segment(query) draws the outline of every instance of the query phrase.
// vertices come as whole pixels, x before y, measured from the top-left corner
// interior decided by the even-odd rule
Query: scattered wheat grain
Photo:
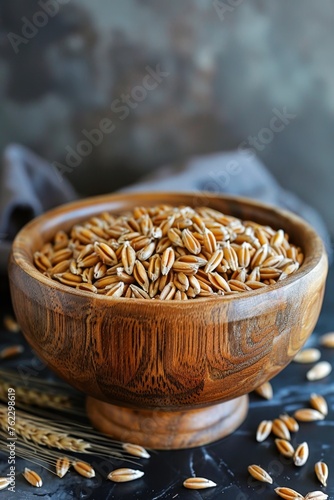
[[[259,425],[257,429],[256,435],[256,439],[258,442],[262,442],[270,435],[272,428],[272,421],[270,420],[263,420]]]
[[[298,363],[310,363],[317,362],[320,358],[322,353],[318,350],[320,349],[312,348],[306,348],[297,353],[293,360],[294,361]]]
[[[307,442],[303,442],[297,447],[293,456],[294,464],[297,466],[304,466],[309,456],[309,448]]]
[[[23,474],[23,475],[27,482],[29,482],[32,486],[37,487],[41,487],[43,483],[41,477],[34,471],[28,468],[25,468]]]
[[[332,369],[332,365],[327,361],[320,361],[315,365],[306,373],[306,377],[309,381],[313,381],[322,379],[329,375],[331,373]]]
[[[123,443],[122,446],[125,451],[130,454],[141,458],[149,458],[150,456],[146,449],[139,445],[131,443]]]
[[[296,410],[294,414],[294,417],[298,420],[302,422],[311,422],[321,420],[322,420],[326,417],[321,412],[315,409],[305,408],[301,408],[303,409]]]
[[[317,410],[325,416],[328,414],[328,406],[326,401],[324,397],[318,394],[312,393],[310,397],[310,405],[316,410]]]
[[[183,486],[189,489],[204,489],[211,488],[216,486],[218,485],[214,482],[208,479],[200,477],[191,477],[187,479],[183,482]]]
[[[285,500],[297,500],[299,499],[303,500],[304,499],[303,495],[292,489],[287,487],[278,487],[273,490],[277,493],[276,494]]]
[[[139,470],[136,470],[128,468],[120,468],[112,471],[108,474],[107,478],[112,481],[120,483],[121,482],[127,482],[135,480],[140,478],[144,476],[144,472]]]
[[[315,469],[315,473],[319,481],[322,485],[326,487],[327,485],[327,481],[329,473],[328,467],[327,464],[321,461],[319,461],[315,464],[314,471]]]
[[[253,478],[262,482],[266,482],[272,485],[273,481],[273,480],[267,471],[266,471],[262,468],[260,466],[256,465],[252,465],[248,466],[248,471]]]

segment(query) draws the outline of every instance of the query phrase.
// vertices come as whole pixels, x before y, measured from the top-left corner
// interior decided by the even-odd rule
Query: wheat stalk
[[[59,425],[50,426],[47,421],[38,417],[28,416],[22,412],[16,410],[15,429],[16,434],[22,437],[24,441],[31,441],[36,444],[64,450],[79,452],[85,452],[89,449],[91,445],[83,440],[72,436],[65,432],[60,431]],[[7,408],[4,406],[0,406],[0,426],[4,432],[6,431],[8,426],[7,417]]]
[[[57,408],[62,407],[62,409],[70,408],[72,405],[70,398],[66,395],[54,394],[18,386],[12,384],[12,383],[4,381],[0,381],[0,400],[5,402],[8,398],[8,389],[12,387],[15,391],[16,400],[16,404],[25,405],[32,405],[39,406],[45,408]]]
[[[80,406],[83,400],[81,396],[76,394],[70,387],[63,384],[59,384],[46,380],[41,380],[36,377],[29,377],[29,387],[22,385],[22,377],[18,376],[17,372],[12,370],[0,370],[0,401],[7,403],[8,399],[8,388],[15,389],[16,406],[24,408],[33,405],[44,409],[49,408],[60,410],[67,413],[78,414],[82,415],[82,410]]]
[[[59,422],[50,422],[54,415],[49,415],[48,419],[24,412],[20,410],[16,410],[15,430],[19,445],[25,443],[40,453],[40,449],[52,448],[52,453],[55,453],[55,449],[69,452],[90,454],[108,458],[115,458],[129,461],[136,456],[130,449],[124,449],[124,443],[114,440],[105,435],[99,433],[89,426],[80,424],[76,422],[71,422],[70,424],[63,420]],[[4,438],[8,438],[7,429],[8,425],[7,418],[7,407],[4,405],[0,405],[0,433]]]

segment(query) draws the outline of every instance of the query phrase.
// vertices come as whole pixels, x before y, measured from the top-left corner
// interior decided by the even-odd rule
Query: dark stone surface
[[[143,478],[131,483],[113,484],[105,479],[108,472],[114,468],[130,465],[126,463],[108,461],[87,457],[97,471],[95,479],[85,479],[71,471],[62,480],[35,466],[35,470],[40,472],[43,478],[43,487],[37,490],[28,485],[19,473],[29,464],[17,458],[16,468],[17,474],[15,498],[31,500],[42,497],[47,500],[66,500],[75,499],[106,500],[120,499],[133,500],[188,500],[225,498],[229,500],[255,500],[259,498],[275,499],[274,487],[287,486],[305,494],[309,491],[325,490],[330,498],[334,498],[334,482],[331,473],[327,489],[320,486],[315,477],[313,469],[315,461],[324,460],[330,469],[334,469],[334,373],[319,382],[307,382],[305,375],[310,366],[292,363],[272,380],[274,399],[267,401],[254,394],[250,394],[250,409],[247,419],[233,435],[209,445],[188,450],[168,452],[153,452],[150,459],[141,461],[145,474]],[[291,460],[279,456],[272,436],[262,443],[255,442],[255,432],[260,420],[277,418],[283,412],[293,413],[298,408],[308,406],[308,398],[313,391],[326,397],[330,412],[324,421],[313,423],[301,423],[299,432],[292,437],[293,446],[307,440],[310,448],[310,458],[304,467],[295,467]],[[307,345],[318,346],[318,336],[334,329],[334,269],[332,268],[328,277],[324,305],[317,326]],[[29,374],[44,378],[52,376],[47,369],[32,354],[27,345],[25,353],[16,360],[2,362],[0,367],[15,367],[21,373],[27,374],[23,381],[29,379]],[[216,482],[218,486],[212,489],[197,491],[182,488],[183,480],[192,475],[207,477]],[[260,465],[273,475],[274,485],[268,485],[254,481],[247,472],[247,466],[253,463]],[[5,277],[2,281],[1,306],[2,315],[11,309]],[[334,350],[321,348],[322,359],[334,363]],[[0,474],[6,475],[8,468],[6,455],[1,453]],[[1,331],[1,345],[7,345],[13,338],[13,334]],[[2,491],[2,498],[13,498],[7,494]]]

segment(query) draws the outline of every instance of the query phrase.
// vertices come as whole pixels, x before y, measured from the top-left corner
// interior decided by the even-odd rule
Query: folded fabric
[[[150,177],[134,185],[125,187],[122,191],[192,191],[204,201],[206,192],[234,194],[255,199],[288,209],[298,214],[314,226],[324,241],[330,256],[331,254],[330,239],[323,220],[315,210],[292,193],[283,189],[255,156],[248,151],[232,151],[193,158],[180,165],[161,168]],[[29,220],[51,208],[77,198],[77,194],[66,178],[59,182],[59,176],[47,161],[42,159],[23,146],[12,144],[5,149],[2,160],[0,192],[0,272],[6,272],[11,242],[18,230]]]
[[[68,201],[74,200],[77,196],[74,189],[66,179],[60,183],[59,178],[55,170],[51,168],[50,164],[23,146],[15,144],[11,144],[5,149],[3,154],[0,175],[0,272],[6,272],[11,243],[16,233],[25,223],[49,209]]]

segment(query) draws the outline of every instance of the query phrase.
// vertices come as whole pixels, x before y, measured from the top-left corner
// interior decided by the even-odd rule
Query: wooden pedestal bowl
[[[327,271],[327,259],[323,244],[316,232],[304,221],[291,213],[242,198],[174,193],[143,193],[102,196],[64,205],[33,220],[22,229],[14,241],[9,267],[9,274],[13,306],[25,337],[40,358],[57,374],[73,386],[87,394],[87,412],[94,426],[122,441],[129,441],[158,449],[186,448],[206,444],[233,432],[245,418],[248,404],[247,393],[274,376],[289,363],[313,331],[321,308]],[[60,229],[67,231],[76,223],[107,210],[117,213],[137,206],[161,204],[208,206],[237,217],[284,229],[290,236],[291,242],[302,247],[306,258],[300,269],[285,279],[264,289],[211,299],[202,298],[186,301],[166,301],[108,297],[70,288],[46,277],[33,266],[33,254]]]

